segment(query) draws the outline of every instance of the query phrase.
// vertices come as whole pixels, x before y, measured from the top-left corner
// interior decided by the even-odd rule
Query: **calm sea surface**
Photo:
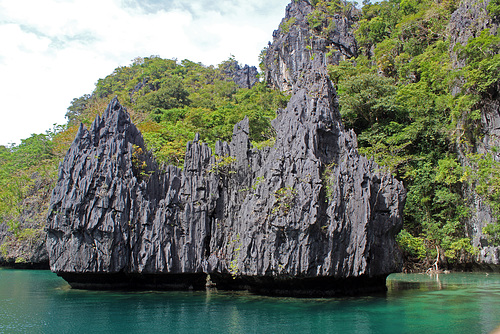
[[[475,273],[442,275],[431,277],[424,275],[391,275],[387,282],[389,290],[386,294],[366,297],[327,299],[304,299],[263,297],[240,292],[236,293],[224,292],[102,292],[73,290],[60,278],[48,271],[25,271],[0,268],[0,333],[386,333],[426,333],[488,333],[500,324],[500,274]]]

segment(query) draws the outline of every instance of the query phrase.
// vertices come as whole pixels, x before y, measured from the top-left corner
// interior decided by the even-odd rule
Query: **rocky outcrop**
[[[34,173],[31,177],[30,184],[23,192],[24,197],[17,205],[17,209],[10,214],[4,215],[0,224],[0,266],[7,266],[17,268],[44,269],[48,269],[49,265],[48,253],[45,244],[46,234],[44,230],[46,216],[53,184],[51,178]]]
[[[315,13],[315,7],[307,1],[301,0],[292,2],[287,6],[285,17],[282,21],[279,29],[273,32],[274,42],[267,47],[264,63],[266,70],[266,82],[282,91],[291,91],[294,83],[299,79],[304,68],[322,68],[329,64],[336,65],[342,60],[357,56],[358,50],[356,41],[351,29],[357,18],[357,9],[346,3],[343,12],[329,13],[324,9],[319,8]],[[315,18],[316,14],[321,18]],[[316,22],[313,27],[312,22]]]
[[[217,142],[214,152],[197,137],[188,144],[183,170],[170,166],[160,170],[145,148],[140,134],[115,98],[102,116],[96,119],[89,130],[81,127],[60,169],[59,178],[52,197],[47,230],[51,269],[70,282],[71,286],[88,288],[137,287],[172,289],[205,288],[207,273],[218,288],[242,288],[261,293],[281,295],[316,295],[327,296],[385,290],[385,279],[388,274],[400,270],[401,256],[394,239],[401,228],[405,192],[401,184],[372,161],[358,155],[355,132],[345,130],[341,123],[336,93],[327,75],[324,64],[303,62],[299,75],[290,80],[292,96],[285,110],[279,110],[273,124],[277,134],[274,146],[259,150],[252,147],[248,139],[249,123],[247,118],[235,125],[232,142]],[[292,51],[304,52],[300,43]],[[288,8],[296,6],[295,0]]]
[[[0,224],[0,235],[3,235],[0,239],[0,266],[2,266],[19,269],[49,269],[49,263],[48,254],[45,243],[46,235],[43,229],[25,230],[25,234],[20,237],[10,232],[5,224]]]
[[[236,60],[228,60],[220,65],[221,70],[223,75],[227,78],[234,81],[238,86],[240,88],[245,88],[250,89],[259,81],[258,76],[258,69],[254,66],[244,65],[242,68]]]
[[[492,154],[495,160],[500,161],[500,154],[497,149],[500,145],[500,81],[490,87],[487,92],[484,92],[475,108],[481,110],[481,117],[480,124],[468,124],[469,120],[466,116],[458,124],[458,132],[464,132],[457,143],[458,151],[462,164],[471,167],[472,165],[468,157],[469,153]],[[472,0],[468,1],[462,1],[460,5],[452,15],[448,28],[450,39],[450,53],[452,57],[454,68],[459,69],[467,65],[467,59],[456,52],[458,46],[465,46],[471,38],[478,37],[484,29],[490,29],[490,33],[498,33],[498,22],[488,14],[487,7],[490,1],[481,1]],[[500,265],[500,247],[489,245],[488,238],[483,232],[484,227],[496,221],[491,208],[484,199],[475,192],[474,185],[464,185],[464,193],[471,213],[467,223],[468,234],[472,241],[473,246],[478,248],[479,252],[476,260],[479,264],[488,265]],[[466,133],[472,128],[476,128],[481,127],[481,135]],[[463,89],[463,84],[457,84],[454,89],[455,95]],[[469,139],[469,144],[464,144],[464,137]]]
[[[450,49],[454,68],[463,68],[466,64],[466,59],[458,56],[456,52],[456,46],[458,45],[465,46],[470,38],[478,37],[483,30],[488,29],[495,31],[498,29],[498,23],[489,14],[487,8],[491,0],[478,1],[476,0],[466,0],[461,2],[460,5],[453,13],[447,28],[450,39]]]
[[[231,144],[218,143],[215,156],[208,147],[196,139],[188,145],[184,171],[171,166],[161,173],[148,154],[143,154],[143,144],[140,135],[116,100],[112,102],[102,117],[96,120],[89,131],[81,128],[61,167],[58,183],[53,194],[48,226],[48,247],[52,269],[75,286],[95,287],[91,274],[114,274],[112,281],[158,287],[200,287],[207,272],[220,287],[248,286],[258,291],[280,293],[268,288],[280,281],[281,293],[336,294],[356,289],[367,290],[385,288],[385,276],[399,269],[400,261],[394,238],[401,227],[401,216],[404,194],[401,184],[390,176],[380,172],[380,168],[357,154],[354,134],[343,129],[333,108],[334,92],[325,75],[317,74],[309,85],[297,89],[287,109],[281,112],[275,122],[277,137],[276,146],[259,151],[251,148],[248,139],[248,120],[237,123]],[[187,275],[184,280],[173,279],[179,274]],[[162,276],[150,281],[147,275]],[[98,282],[107,282],[104,275]]]

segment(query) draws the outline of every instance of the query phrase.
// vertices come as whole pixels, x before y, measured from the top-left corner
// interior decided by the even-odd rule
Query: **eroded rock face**
[[[356,20],[357,12],[355,8],[346,11],[342,14],[338,13],[330,17],[316,28],[311,26],[308,18],[314,10],[314,6],[307,1],[292,1],[287,7],[285,17],[280,24],[280,28],[274,31],[273,36],[274,42],[269,44],[264,61],[266,69],[266,81],[274,87],[282,91],[292,91],[293,85],[300,77],[304,69],[311,68],[322,68],[329,64],[336,65],[342,60],[356,56],[358,51],[357,43],[351,29]]]
[[[244,65],[242,68],[235,59],[221,64],[223,74],[228,78],[232,80],[241,88],[245,88],[250,89],[259,81],[258,76],[258,69],[254,66]]]
[[[299,83],[286,110],[282,110],[274,122],[277,134],[276,146],[260,150],[252,149],[248,139],[249,126],[247,118],[236,125],[231,144],[218,142],[214,156],[207,146],[196,139],[188,144],[184,170],[170,166],[161,172],[148,153],[144,153],[144,145],[140,134],[115,98],[101,118],[97,117],[90,130],[81,128],[61,167],[58,183],[53,193],[48,224],[48,247],[51,269],[69,280],[74,286],[98,287],[105,282],[109,288],[116,282],[157,287],[186,288],[205,283],[200,276],[209,272],[220,287],[242,285],[269,293],[279,290],[266,290],[279,280],[282,294],[293,294],[294,290],[320,295],[303,278],[332,279],[320,285],[322,293],[343,293],[362,286],[347,281],[358,279],[366,289],[383,289],[385,276],[399,269],[400,257],[394,239],[401,227],[401,214],[405,194],[400,183],[357,153],[355,133],[343,130],[336,107],[335,93],[325,73],[310,73]],[[173,275],[172,279],[148,281],[147,276],[160,274]],[[121,276],[110,281],[89,274],[113,274]],[[179,283],[176,277],[179,273],[188,275]]]
[[[53,187],[51,178],[36,173],[31,174],[31,183],[22,201],[17,204],[17,210],[9,215],[3,216],[0,222],[0,266],[7,266],[15,268],[42,269],[48,269],[49,265],[48,255],[45,243],[46,237],[46,233],[44,229],[51,192]],[[12,229],[16,224],[17,228]]]
[[[207,273],[218,288],[247,288],[257,292],[282,295],[333,295],[384,290],[386,275],[400,270],[401,256],[394,239],[401,228],[405,191],[400,183],[374,163],[359,155],[354,132],[345,130],[341,124],[336,93],[327,75],[325,65],[304,63],[301,74],[291,81],[292,96],[287,108],[279,111],[273,123],[277,135],[274,146],[257,150],[249,143],[249,121],[245,119],[236,124],[231,143],[217,142],[214,152],[197,138],[188,144],[183,170],[170,166],[161,171],[145,149],[141,136],[115,98],[102,117],[98,117],[89,130],[81,128],[61,167],[59,179],[53,194],[48,222],[48,246],[51,268],[76,287],[97,288],[101,287],[204,288]]]
[[[454,68],[461,68],[466,66],[466,59],[457,55],[457,46],[465,46],[471,38],[478,37],[484,29],[490,29],[490,33],[497,34],[499,23],[487,13],[488,0],[483,1],[469,0],[462,1],[457,9],[452,15],[448,28],[450,39],[450,47]],[[467,155],[470,153],[491,154],[496,160],[500,162],[500,154],[497,150],[500,145],[500,82],[496,81],[482,96],[475,108],[481,110],[481,136],[469,134],[474,140],[473,147],[464,144],[460,141],[457,142],[458,152],[463,165],[472,167]],[[476,193],[473,186],[465,186],[464,191],[471,213],[467,223],[468,233],[472,240],[473,246],[479,249],[476,260],[479,264],[500,266],[500,248],[489,244],[487,235],[483,234],[483,228],[496,221],[491,208],[482,197]],[[466,125],[467,119],[462,119],[457,128],[460,133],[469,126]],[[463,86],[457,85],[454,89],[454,93],[459,93]]]

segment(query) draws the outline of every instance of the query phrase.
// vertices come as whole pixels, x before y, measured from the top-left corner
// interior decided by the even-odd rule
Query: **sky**
[[[73,99],[92,92],[98,79],[110,75],[115,68],[131,64],[134,58],[155,55],[167,59],[187,59],[207,65],[216,65],[232,56],[242,64],[258,65],[258,55],[272,38],[272,33],[278,26],[285,13],[286,5],[292,0],[0,0],[0,145],[19,144],[21,139],[27,138],[32,134],[44,133],[56,124],[66,124],[65,113]]]

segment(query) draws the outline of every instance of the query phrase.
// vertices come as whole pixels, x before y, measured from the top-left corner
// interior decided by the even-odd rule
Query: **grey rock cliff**
[[[345,130],[341,123],[336,94],[322,64],[303,62],[299,75],[291,81],[292,96],[286,109],[280,110],[273,124],[276,131],[276,145],[259,150],[252,148],[248,138],[249,124],[247,118],[236,124],[231,143],[217,142],[214,152],[197,138],[188,143],[183,171],[170,165],[161,171],[145,148],[140,134],[115,98],[102,117],[96,119],[89,131],[81,127],[60,169],[59,179],[53,193],[48,221],[48,246],[51,269],[69,281],[72,286],[97,288],[124,286],[158,288],[204,288],[207,273],[219,288],[247,288],[256,292],[284,295],[329,295],[384,290],[386,275],[400,270],[401,256],[394,239],[401,228],[405,192],[401,184],[373,162],[359,155],[354,132]]]
[[[258,81],[258,72],[256,67],[254,66],[245,65],[241,67],[236,60],[229,60],[220,65],[223,74],[228,78],[232,80],[241,88],[245,88],[249,89],[253,87]]]
[[[17,210],[0,218],[0,265],[18,268],[48,269],[49,264],[48,253],[45,245],[46,235],[44,228],[52,187],[53,187],[52,180],[48,177],[33,173],[31,176],[30,185],[27,189],[22,200],[16,204]]]
[[[266,81],[274,87],[283,91],[291,91],[293,83],[297,81],[302,74],[302,70],[309,67],[314,68],[325,67],[329,64],[336,65],[342,60],[356,56],[358,51],[357,43],[351,29],[356,19],[357,9],[353,8],[342,13],[338,13],[332,16],[327,16],[322,25],[316,28],[310,26],[308,16],[314,11],[314,6],[305,0],[293,1],[287,6],[285,17],[280,24],[280,28],[273,32],[274,42],[268,46],[264,60],[266,71]]]
[[[491,33],[497,34],[499,24],[488,13],[487,8],[489,0],[481,1],[470,0],[463,1],[452,15],[448,28],[451,43],[450,47],[454,68],[461,68],[466,66],[466,58],[460,58],[455,51],[458,45],[465,46],[470,39],[479,36],[484,29],[490,29]],[[465,133],[461,136],[474,138],[473,148],[460,142],[457,143],[458,151],[462,164],[466,166],[472,166],[467,156],[468,153],[492,154],[496,160],[500,162],[500,155],[496,149],[500,146],[500,82],[497,81],[485,92],[476,106],[481,112],[481,119],[480,124],[482,137]],[[487,237],[482,231],[485,226],[495,221],[491,208],[475,191],[473,186],[464,186],[464,192],[470,208],[471,215],[467,223],[468,233],[472,240],[473,246],[478,248],[479,252],[476,261],[481,264],[492,265],[500,265],[500,247],[491,246],[488,242]],[[458,123],[457,131],[464,132],[467,127],[467,118]],[[462,85],[457,85],[454,92],[457,93],[462,89]]]

